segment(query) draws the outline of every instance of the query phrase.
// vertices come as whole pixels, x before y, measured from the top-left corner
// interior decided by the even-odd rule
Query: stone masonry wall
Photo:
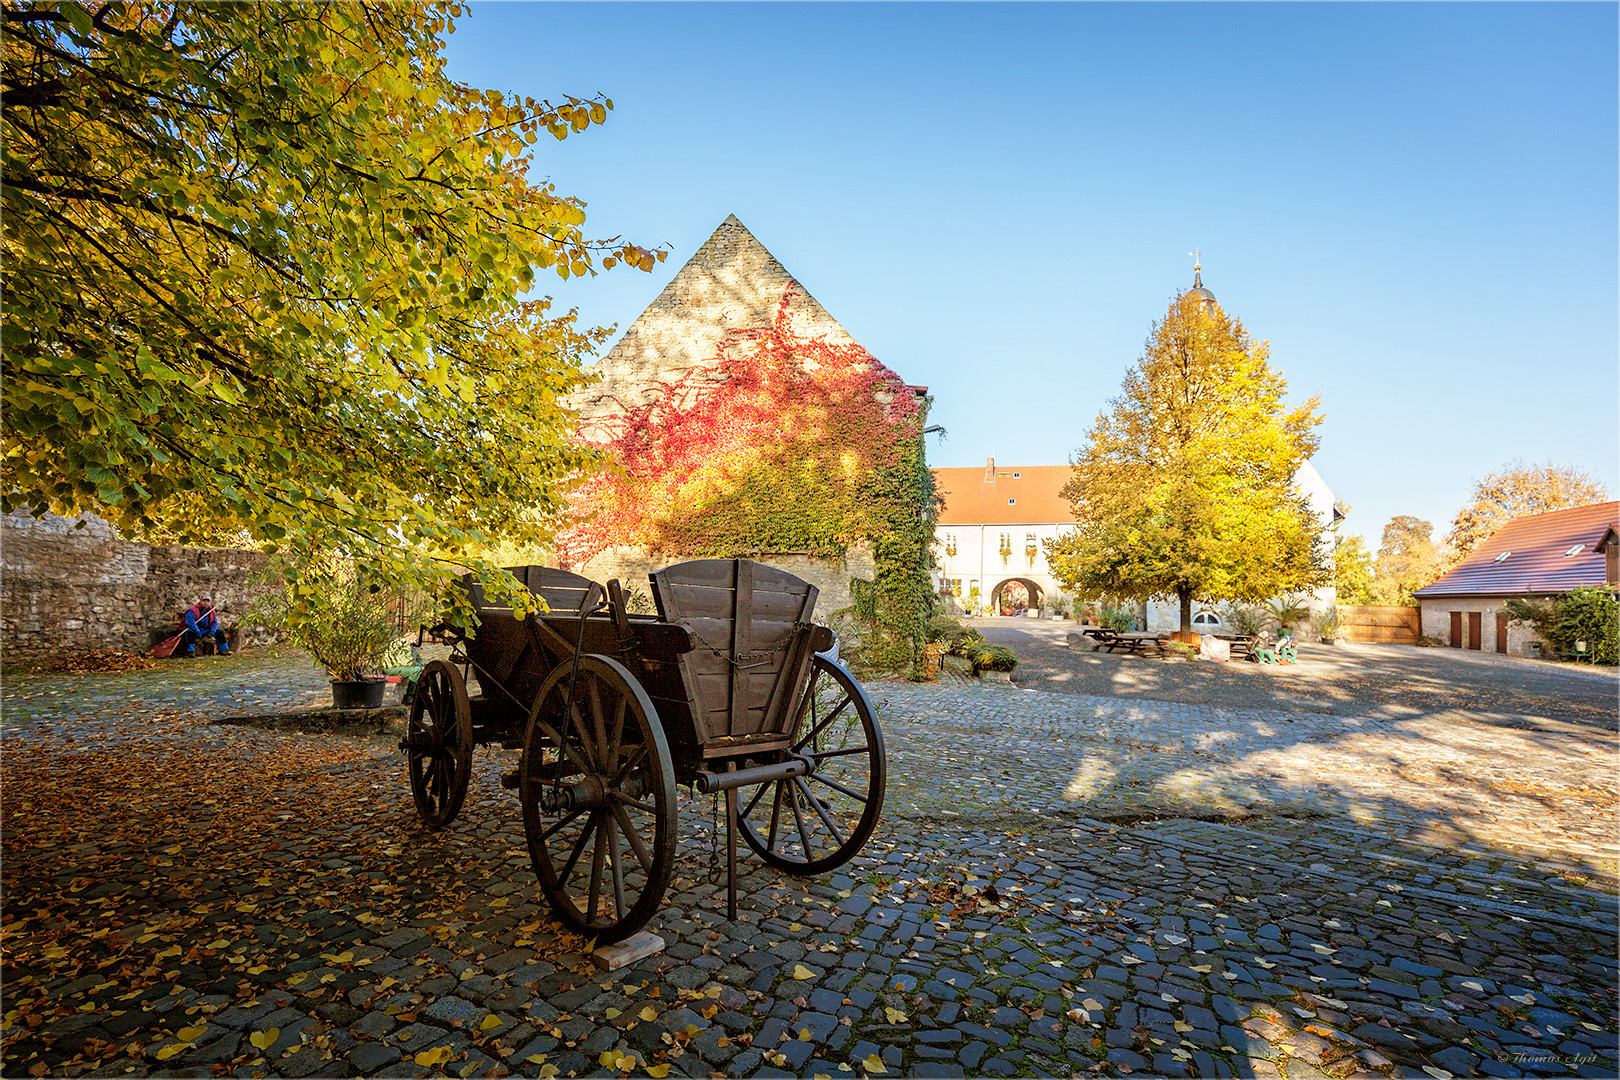
[[[830,626],[834,612],[853,603],[850,580],[857,577],[869,581],[874,580],[876,569],[870,545],[862,542],[851,546],[842,559],[816,558],[799,554],[755,555],[756,561],[778,568],[809,582],[819,590],[814,617],[817,623]],[[626,590],[638,589],[651,603],[650,574],[672,564],[685,561],[684,557],[669,558],[651,555],[638,548],[621,547],[610,549],[571,570],[601,583],[616,578]]]
[[[8,658],[31,659],[88,649],[112,649],[140,653],[177,630],[180,613],[203,595],[213,597],[223,627],[234,627],[253,598],[247,579],[266,564],[263,553],[224,548],[202,549],[171,545],[152,546],[122,539],[109,523],[89,513],[70,519],[51,514],[36,520],[24,511],[0,517],[0,641]],[[273,640],[265,631],[247,627],[243,637],[248,644]]]
[[[734,215],[728,216],[595,366],[593,383],[571,396],[568,403],[580,413],[582,434],[597,439],[605,431],[591,422],[620,415],[625,409],[657,400],[665,386],[681,381],[695,368],[712,368],[729,331],[771,324],[787,289],[794,290],[788,306],[797,335],[822,339],[835,346],[855,345],[854,339]],[[759,560],[797,575],[818,587],[817,620],[828,623],[833,611],[851,605],[851,577],[875,579],[875,566],[869,544],[854,545],[843,559],[818,559],[796,554],[757,556]],[[570,569],[600,582],[617,577],[626,587],[648,592],[647,574],[686,557],[662,558],[634,548],[614,548]]]

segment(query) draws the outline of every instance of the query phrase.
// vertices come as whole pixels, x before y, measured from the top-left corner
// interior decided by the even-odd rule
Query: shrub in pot
[[[378,707],[387,684],[382,672],[398,654],[401,598],[378,582],[359,563],[341,556],[321,554],[295,561],[284,560],[273,563],[265,575],[265,584],[248,617],[264,626],[281,631],[287,640],[306,652],[331,677],[335,707]],[[414,622],[415,612],[406,611],[407,623]]]

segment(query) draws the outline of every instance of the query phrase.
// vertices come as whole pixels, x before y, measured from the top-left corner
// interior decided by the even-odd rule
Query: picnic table
[[[1151,649],[1155,655],[1163,656],[1170,635],[1163,633],[1126,631],[1121,632],[1099,627],[1086,627],[1085,632],[1097,639],[1100,648],[1104,648],[1111,653],[1117,648],[1123,648],[1129,653],[1145,653]]]

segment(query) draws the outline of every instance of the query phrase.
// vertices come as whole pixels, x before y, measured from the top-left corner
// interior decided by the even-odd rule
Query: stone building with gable
[[[771,324],[785,314],[800,337],[840,348],[860,349],[854,338],[735,216],[729,214],[595,366],[593,382],[571,395],[568,404],[578,412],[582,438],[603,445],[621,428],[629,412],[669,398],[700,393],[725,379],[718,371],[711,381],[705,373],[717,369],[724,345],[740,333]],[[801,550],[760,550],[750,555],[814,583],[822,593],[817,607],[823,616],[852,602],[851,579],[874,580],[876,566],[870,543],[855,542],[838,558],[818,557]],[[565,533],[561,549],[570,569],[599,581],[617,577],[629,587],[647,588],[647,574],[691,556],[673,552],[654,553],[638,546],[614,545],[573,562]],[[926,399],[926,389],[896,382],[899,392]],[[870,357],[869,362],[888,377],[893,374]]]

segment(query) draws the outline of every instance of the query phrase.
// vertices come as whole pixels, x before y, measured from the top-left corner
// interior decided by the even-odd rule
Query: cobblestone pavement
[[[1361,716],[950,685],[872,684],[892,759],[889,799],[880,833],[842,870],[811,881],[780,876],[745,856],[741,918],[727,922],[709,798],[683,794],[679,876],[651,928],[669,942],[665,953],[604,975],[551,920],[528,865],[516,800],[497,785],[513,754],[481,750],[467,807],[453,828],[430,834],[415,821],[399,755],[386,739],[304,735],[207,724],[218,715],[306,705],[325,691],[317,673],[271,653],[116,677],[8,678],[3,701],[4,1075],[195,1076],[611,1075],[836,1076],[900,1075],[1617,1076],[1614,733],[1497,725],[1466,713]]]

